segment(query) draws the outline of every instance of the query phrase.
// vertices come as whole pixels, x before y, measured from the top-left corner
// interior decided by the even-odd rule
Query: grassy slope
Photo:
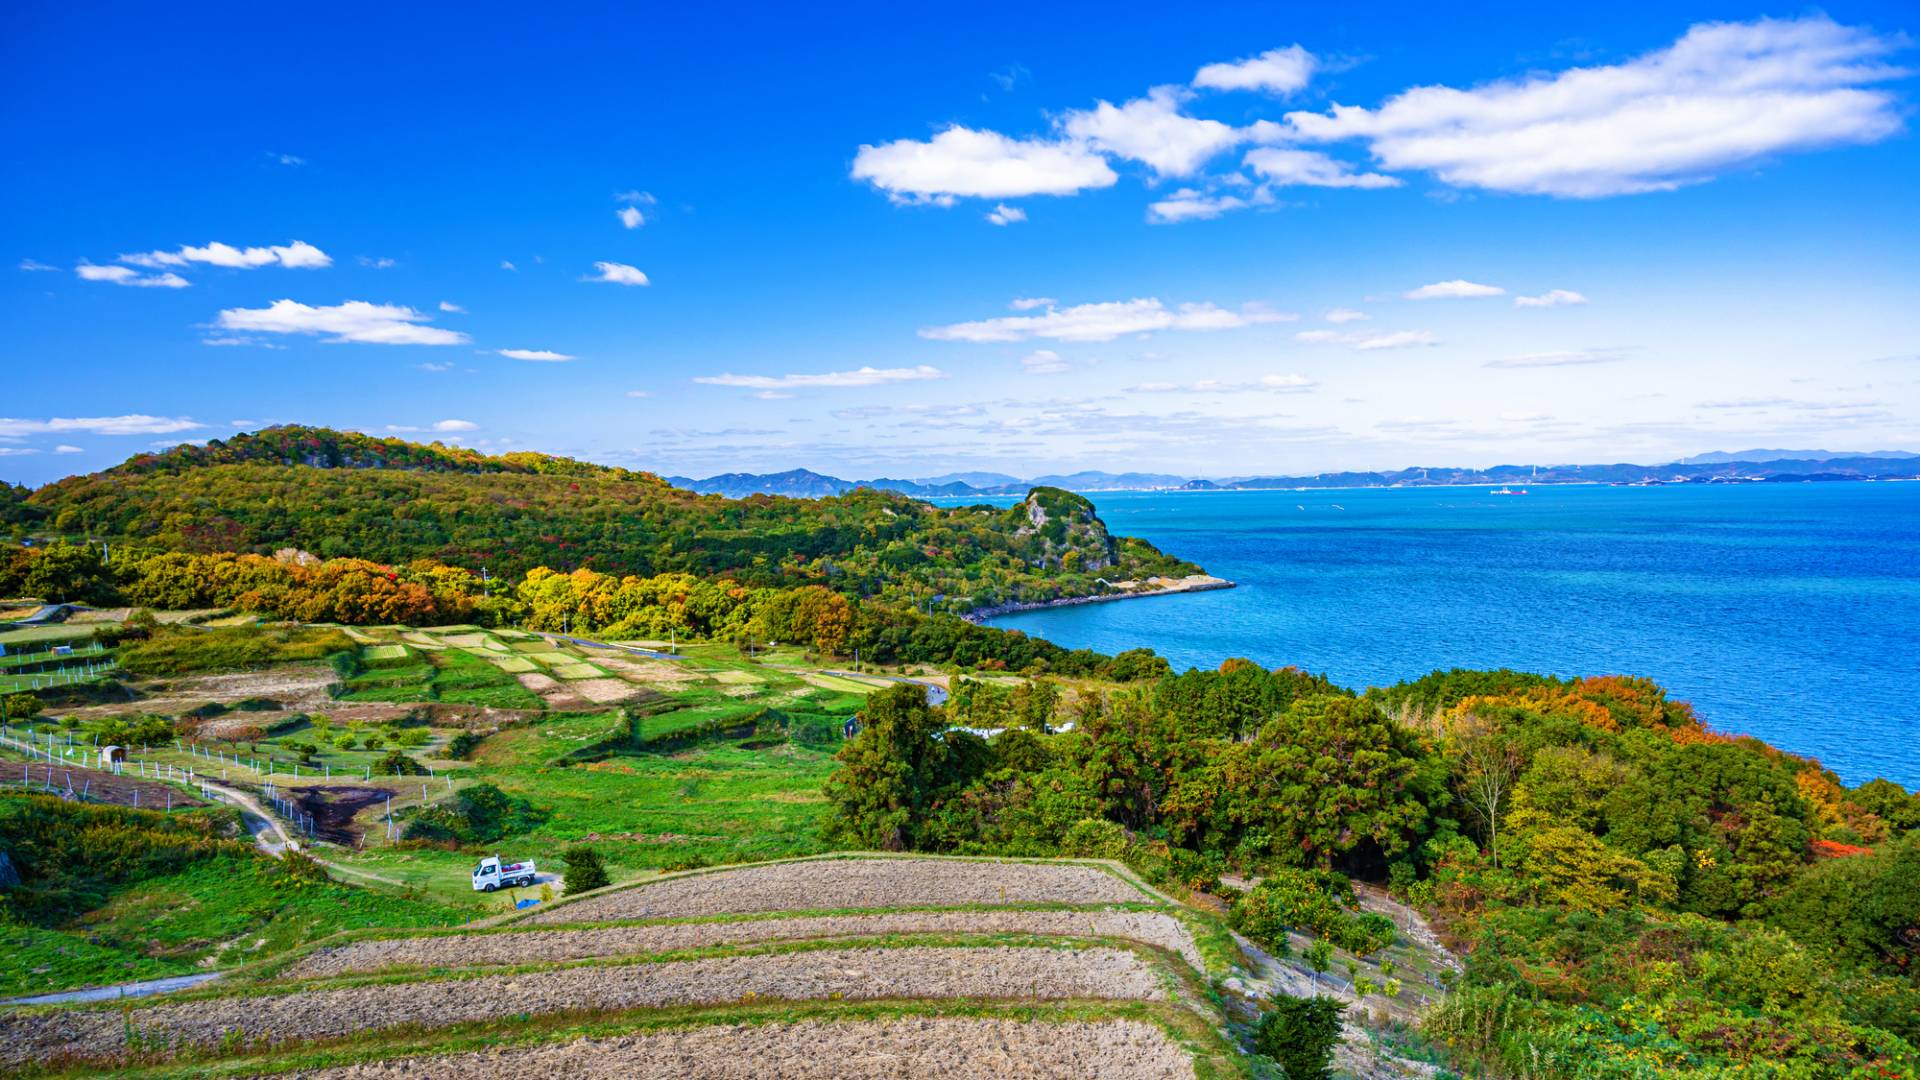
[[[0,921],[0,948],[9,958],[0,968],[0,996],[25,995],[188,973],[263,958],[341,930],[384,926],[435,927],[458,925],[477,914],[471,906],[331,883],[303,883],[278,872],[261,856],[207,859],[178,872],[117,888],[105,905],[54,928]]]

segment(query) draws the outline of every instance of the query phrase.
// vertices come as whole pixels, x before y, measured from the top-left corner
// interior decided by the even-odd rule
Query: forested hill
[[[321,555],[400,563],[422,558],[514,577],[536,566],[646,575],[672,571],[730,577],[752,585],[820,583],[850,595],[928,601],[943,596],[959,607],[1097,593],[1110,580],[1199,572],[1140,540],[1111,537],[1085,498],[1048,488],[1011,508],[937,508],[894,493],[862,490],[814,501],[758,496],[735,500],[676,489],[654,475],[525,452],[491,457],[474,451],[312,428],[278,429],[136,457],[110,470],[48,484],[10,506],[11,531],[23,535],[110,540],[188,552],[267,552],[290,547]]]
[[[534,452],[510,452],[499,456],[437,442],[425,444],[310,426],[286,425],[199,444],[181,444],[161,452],[138,454],[108,473],[175,472],[211,465],[252,463],[346,469],[394,469],[420,471],[476,473],[513,473],[574,476],[603,476],[665,485],[655,475]]]

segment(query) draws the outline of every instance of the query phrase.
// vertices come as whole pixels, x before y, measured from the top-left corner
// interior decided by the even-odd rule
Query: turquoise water
[[[1655,677],[1717,729],[1749,734],[1821,760],[1852,784],[1883,775],[1910,788],[1920,786],[1920,491],[1920,483],[1819,483],[1701,487],[1536,487],[1526,496],[1493,496],[1484,488],[1198,493],[1102,493],[1092,497],[1115,532],[1137,535],[1240,584],[1233,590],[1020,613],[992,620],[1066,645],[1111,652],[1147,644],[1182,668],[1242,655],[1269,666],[1293,663],[1353,687],[1386,684],[1445,667],[1512,668],[1564,675],[1623,673]]]

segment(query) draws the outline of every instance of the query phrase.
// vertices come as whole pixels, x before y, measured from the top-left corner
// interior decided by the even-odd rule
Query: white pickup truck
[[[503,864],[497,856],[484,858],[472,873],[472,889],[476,891],[491,892],[503,887],[523,887],[532,885],[536,879],[536,867],[533,861]]]

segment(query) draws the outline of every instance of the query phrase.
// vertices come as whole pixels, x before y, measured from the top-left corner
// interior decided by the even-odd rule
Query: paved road
[[[859,673],[831,670],[823,670],[822,674],[855,679],[876,679],[893,682],[920,685],[926,687],[927,701],[930,706],[943,705],[948,699],[949,691],[935,683],[908,677],[869,673]]]
[[[686,661],[687,656],[614,643],[591,640],[544,632],[540,632],[542,636],[552,640],[562,641],[588,648],[617,650],[646,658],[671,661]]]
[[[218,978],[219,972],[185,975],[126,983],[118,985],[0,1000],[0,1006],[17,1006],[62,1003],[93,1002],[132,997],[140,997],[194,987]]]

